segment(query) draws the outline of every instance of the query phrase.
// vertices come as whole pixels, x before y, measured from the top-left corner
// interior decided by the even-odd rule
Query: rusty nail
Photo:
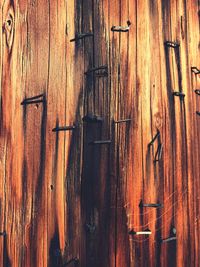
[[[96,228],[97,227],[93,224],[86,224],[86,229],[89,233],[93,234],[95,232]]]
[[[107,144],[111,144],[111,140],[97,140],[99,141],[95,141],[88,143],[91,145],[100,145]]]
[[[191,71],[196,74],[200,74],[200,70],[196,67],[191,67]]]
[[[106,65],[101,66],[92,68],[85,72],[85,75],[87,75],[97,71],[105,70],[105,72],[99,73],[96,74],[99,75],[103,75],[108,74],[108,66]]]
[[[195,93],[198,95],[200,95],[200,89],[195,89]]]
[[[157,132],[155,136],[154,136],[152,140],[148,145],[149,146],[153,145],[153,144],[155,141],[160,135],[160,133],[158,129]]]
[[[39,103],[43,103],[45,101],[44,96],[44,94],[42,94],[32,97],[24,99],[22,103],[21,104],[21,105],[25,105]]]
[[[172,227],[171,232],[171,236],[165,239],[162,239],[161,242],[163,243],[172,242],[170,241],[175,241],[177,239],[176,236],[176,228],[174,227]]]
[[[113,122],[117,124],[122,123],[131,122],[131,119],[124,119],[115,121]]]
[[[108,71],[102,71],[104,72],[95,73],[95,77],[99,77],[97,78],[103,77],[107,77],[108,75]]]
[[[72,125],[74,126],[69,126],[57,127],[51,130],[54,132],[63,131],[68,131],[76,129],[76,126]]]
[[[64,267],[72,263],[76,264],[79,263],[79,259],[78,258],[74,258],[70,260],[63,265],[63,267]]]
[[[70,42],[78,41],[79,40],[83,39],[87,37],[92,37],[94,34],[90,32],[86,33],[82,33],[76,34],[75,38],[71,39]]]
[[[158,146],[154,160],[154,162],[156,162],[160,161],[162,156],[163,146],[164,145],[160,144]]]
[[[137,232],[132,229],[133,230],[129,231],[129,234],[132,235],[150,235],[153,233],[148,229],[143,231],[139,231]]]
[[[4,231],[2,232],[0,232],[0,236],[6,236],[6,232]]]
[[[87,114],[89,115],[84,116],[82,120],[84,121],[82,122],[91,123],[99,123],[103,121],[103,118],[99,116],[91,114]]]
[[[125,27],[123,26],[112,26],[111,31],[116,32],[128,32],[130,28],[131,22],[129,21],[127,21],[127,25],[129,25]]]
[[[171,237],[164,239],[161,240],[162,243],[165,243],[176,240],[177,239],[175,235],[174,237]]]
[[[183,100],[185,96],[186,95],[182,92],[173,92],[173,96],[177,96],[180,97],[181,100]]]
[[[145,207],[155,208],[159,207],[161,208],[164,206],[162,204],[158,203],[154,203],[144,204],[142,201],[142,199],[139,205],[140,208]]]
[[[163,44],[165,44],[165,46],[173,48],[177,48],[181,45],[179,43],[170,41],[167,41]]]

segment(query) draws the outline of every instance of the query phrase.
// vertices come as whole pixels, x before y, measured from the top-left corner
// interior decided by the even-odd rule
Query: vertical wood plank
[[[130,122],[128,123],[115,123],[115,133],[116,137],[115,141],[116,149],[116,169],[117,185],[116,228],[117,226],[116,233],[116,266],[125,266],[130,265],[130,248],[129,237],[128,232],[129,232],[127,219],[126,208],[127,199],[126,198],[126,192],[128,185],[128,178],[126,175],[127,167],[126,165],[128,157],[127,158],[128,154]],[[119,50],[118,73],[118,87],[116,91],[116,111],[113,118],[117,121],[129,118],[130,110],[127,101],[127,97],[130,89],[128,88],[129,84],[128,84],[129,58],[129,49],[133,49],[129,45],[129,35],[132,30],[133,21],[128,32],[116,32],[115,35],[119,35]],[[128,21],[130,21],[129,6],[129,1],[119,1],[119,24],[117,25],[124,27],[128,26]],[[123,247],[127,247],[127,250],[122,249]]]
[[[196,265],[199,260],[199,246],[197,245],[199,241],[199,236],[196,231],[198,223],[198,218],[199,210],[198,212],[199,202],[198,197],[199,179],[194,178],[199,176],[199,168],[197,167],[199,159],[199,152],[195,149],[199,146],[198,129],[198,120],[196,110],[198,110],[199,102],[198,95],[196,95],[194,91],[199,85],[197,81],[197,83],[193,80],[194,76],[191,72],[191,65],[199,65],[198,54],[199,56],[199,31],[200,31],[198,22],[199,18],[199,1],[194,1],[184,2],[184,0],[182,4],[182,8],[184,11],[184,15],[182,15],[180,23],[181,39],[182,40],[184,49],[181,58],[183,58],[184,62],[183,68],[184,72],[183,79],[187,94],[186,103],[186,113],[187,133],[188,165],[188,232],[190,251],[190,264]],[[197,78],[198,81],[198,75]]]
[[[65,141],[65,190],[66,208],[65,221],[66,233],[65,262],[67,262],[74,258],[78,259],[81,265],[84,263],[81,257],[82,231],[81,202],[81,181],[82,159],[82,140],[83,126],[82,121],[83,113],[84,91],[83,87],[84,77],[84,66],[83,47],[82,43],[69,41],[79,32],[81,32],[82,22],[82,1],[69,1],[66,6],[67,13],[66,34],[66,53],[65,57],[66,63],[66,93],[65,116],[65,125],[76,125],[76,129],[71,133],[66,134]]]
[[[102,117],[103,121],[100,125],[95,127],[100,131],[96,136],[101,140],[111,140],[112,143],[111,126],[110,107],[111,103],[110,82],[109,48],[110,26],[108,22],[109,10],[108,1],[102,1],[94,1],[94,55],[94,66],[97,67],[106,66],[106,69],[102,71],[96,71],[93,76],[94,80],[94,114]],[[97,251],[101,251],[101,247],[105,247],[100,256],[97,253],[96,266],[114,266],[114,256],[113,235],[111,238],[114,220],[112,216],[114,210],[112,200],[111,179],[110,172],[112,172],[112,167],[110,164],[110,151],[112,145],[103,145],[98,148],[95,148],[95,170],[94,174],[95,180],[94,186],[95,198],[95,212],[96,220],[95,218],[96,230],[96,240],[98,240]]]
[[[98,264],[98,249],[97,234],[96,227],[98,227],[98,210],[96,200],[95,187],[98,177],[95,176],[96,170],[98,171],[98,157],[96,153],[99,153],[99,148],[89,144],[97,139],[99,135],[96,129],[99,126],[95,124],[85,123],[83,126],[83,163],[81,187],[82,193],[81,203],[82,221],[82,232],[83,236],[82,251],[82,264],[85,266],[90,266]],[[92,33],[93,36],[87,37],[83,40],[84,54],[84,71],[82,74],[84,78],[84,106],[83,115],[86,116],[90,114],[95,114],[94,101],[94,79],[93,75],[86,75],[85,73],[94,67],[95,67],[94,59],[94,2],[90,0],[86,0],[82,5],[83,22],[82,27],[82,33]]]
[[[45,191],[47,199],[47,218],[46,216],[48,231],[48,235],[47,239],[48,245],[47,251],[48,255],[48,266],[59,266],[65,263],[63,257],[64,255],[66,242],[65,237],[66,230],[65,221],[66,212],[65,201],[66,197],[65,184],[65,172],[64,174],[65,158],[64,152],[65,146],[65,136],[69,133],[61,132],[52,132],[52,128],[65,126],[66,120],[65,114],[67,93],[66,86],[66,63],[65,59],[66,47],[66,5],[65,1],[59,1],[49,2],[49,47],[48,70],[47,105],[46,139],[47,140],[45,150],[46,148],[45,154],[48,159],[45,169],[46,191]]]

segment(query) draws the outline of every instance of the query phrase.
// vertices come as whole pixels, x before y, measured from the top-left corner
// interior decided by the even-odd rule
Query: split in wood
[[[74,42],[85,38],[88,37],[92,37],[95,35],[91,32],[87,32],[89,33],[80,33],[75,35],[75,38],[71,39],[70,42]]]
[[[72,263],[76,264],[75,265],[79,263],[79,259],[78,258],[74,258],[70,260],[64,264],[63,263],[63,267],[67,266]]]
[[[71,131],[77,128],[76,127],[74,124],[73,126],[69,126],[57,127],[53,129],[52,128],[52,132],[67,131]]]
[[[182,92],[173,92],[173,96],[177,96],[180,97],[180,100],[184,100],[185,94]]]
[[[111,140],[97,140],[99,141],[95,141],[88,143],[91,145],[98,145],[111,144]]]
[[[200,89],[196,89],[195,92],[197,95],[200,95]]]
[[[151,144],[152,146],[158,137],[159,139],[160,134],[159,130],[157,130],[157,132],[155,136],[154,136],[152,140],[148,145],[150,148]]]
[[[163,205],[159,203],[155,204],[156,203],[144,204],[142,201],[142,199],[139,205],[140,208],[146,207],[153,208],[163,208]]]
[[[160,161],[162,157],[163,147],[163,145],[161,144],[159,144],[155,155],[154,162],[155,163]]]
[[[191,67],[191,71],[196,74],[200,74],[200,70],[196,67]]]
[[[133,230],[129,231],[129,234],[132,235],[150,235],[153,233],[148,229],[143,231],[139,231],[137,232],[132,229]]]
[[[2,232],[0,232],[0,236],[6,236],[6,232],[4,231]]]
[[[180,44],[176,42],[167,41],[163,44],[165,44],[165,46],[173,48],[177,48],[181,45]]]
[[[106,65],[102,66],[96,67],[90,69],[83,74],[88,75],[90,75],[94,73],[96,77],[107,77],[108,75],[108,66]]]
[[[131,122],[131,119],[124,119],[115,121],[113,122],[117,124],[123,123],[126,123]]]
[[[176,229],[174,226],[171,231],[171,236],[165,239],[163,239],[162,238],[161,243],[165,243],[169,242],[174,241],[177,239],[176,236]]]
[[[22,103],[20,104],[23,105],[36,104],[40,103],[44,103],[45,101],[45,99],[44,94],[42,94],[29,98],[24,99]]]
[[[89,115],[84,116],[82,120],[84,121],[82,122],[91,123],[101,123],[103,120],[103,118],[99,116],[91,114],[87,114]]]
[[[129,25],[124,27],[125,26],[112,26],[111,31],[116,32],[128,32],[130,28],[131,22],[129,21],[127,21],[127,25]]]
[[[200,115],[200,111],[196,111],[196,113],[199,117]]]

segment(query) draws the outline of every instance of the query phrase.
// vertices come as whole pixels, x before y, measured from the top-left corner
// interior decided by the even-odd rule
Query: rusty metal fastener
[[[20,104],[22,105],[35,104],[40,103],[44,103],[45,101],[44,94],[42,94],[32,97],[24,99],[22,103]]]
[[[153,145],[153,144],[155,141],[160,135],[160,133],[158,129],[157,132],[155,136],[154,136],[152,140],[148,145],[149,146]]]
[[[200,95],[200,89],[195,89],[195,93],[198,95]]]
[[[124,119],[115,121],[113,122],[117,124],[122,123],[126,123],[131,122],[131,119]]]
[[[68,131],[76,129],[76,127],[74,124],[73,126],[69,126],[57,127],[53,129],[52,128],[52,132],[64,131]]]
[[[82,120],[84,121],[82,122],[91,123],[101,123],[103,120],[103,118],[99,116],[91,114],[87,114],[89,115],[84,116]]]
[[[183,100],[185,96],[186,95],[182,92],[173,92],[173,96],[177,96],[180,97],[181,100]]]
[[[91,234],[93,234],[95,232],[96,228],[97,227],[93,224],[86,224],[86,230]]]
[[[163,145],[161,144],[159,144],[155,155],[154,162],[157,162],[161,160],[162,156],[163,149]]]
[[[129,234],[132,235],[150,235],[153,233],[148,229],[143,231],[139,231],[137,232],[132,229],[133,230],[129,231]]]
[[[0,232],[0,236],[6,236],[6,232],[4,231],[2,232]]]
[[[163,43],[166,45],[165,46],[173,48],[177,48],[181,45],[177,42],[167,41]]]
[[[127,21],[127,25],[129,25],[124,27],[125,26],[112,26],[111,31],[116,32],[128,32],[130,28],[131,22],[129,21]]]
[[[111,144],[111,140],[97,140],[99,141],[95,141],[88,143],[91,145],[100,145],[107,144]]]
[[[108,71],[103,71],[101,72],[95,73],[95,77],[99,78],[102,77],[108,77]]]
[[[160,208],[158,207],[163,208],[163,204],[158,203],[154,203],[144,204],[142,201],[142,199],[139,205],[140,208],[145,207],[156,208]]]
[[[175,235],[174,237],[171,237],[164,239],[161,240],[162,243],[167,243],[168,242],[175,241],[177,239]]]
[[[64,264],[63,263],[63,267],[67,266],[72,263],[76,264],[75,265],[79,263],[79,259],[78,258],[74,258],[70,260]]]
[[[103,74],[105,75],[106,73],[108,76],[108,66],[106,65],[102,65],[104,66],[95,67],[90,69],[83,74],[87,75],[93,73],[97,71],[106,70],[102,73],[98,73],[98,75]]]
[[[191,67],[191,71],[196,74],[200,74],[200,70],[196,67]]]
[[[163,239],[162,238],[161,243],[165,243],[169,242],[174,241],[177,239],[176,236],[176,228],[174,227],[172,227],[171,232],[171,236],[165,239]]]
[[[75,38],[74,38],[69,41],[71,42],[77,41],[83,39],[87,37],[92,37],[95,35],[91,32],[87,32],[89,33],[80,33],[75,35]]]

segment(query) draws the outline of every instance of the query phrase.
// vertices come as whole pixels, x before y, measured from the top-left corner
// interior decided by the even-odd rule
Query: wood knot
[[[162,117],[161,113],[157,112],[158,113],[154,114],[154,127],[158,129],[160,129],[162,126]]]
[[[6,39],[6,43],[9,50],[10,51],[11,51],[13,43],[14,37],[14,26],[15,22],[14,17],[14,12],[13,8],[10,8],[8,12],[7,13],[6,17],[4,21],[3,28],[3,32],[5,33]]]

